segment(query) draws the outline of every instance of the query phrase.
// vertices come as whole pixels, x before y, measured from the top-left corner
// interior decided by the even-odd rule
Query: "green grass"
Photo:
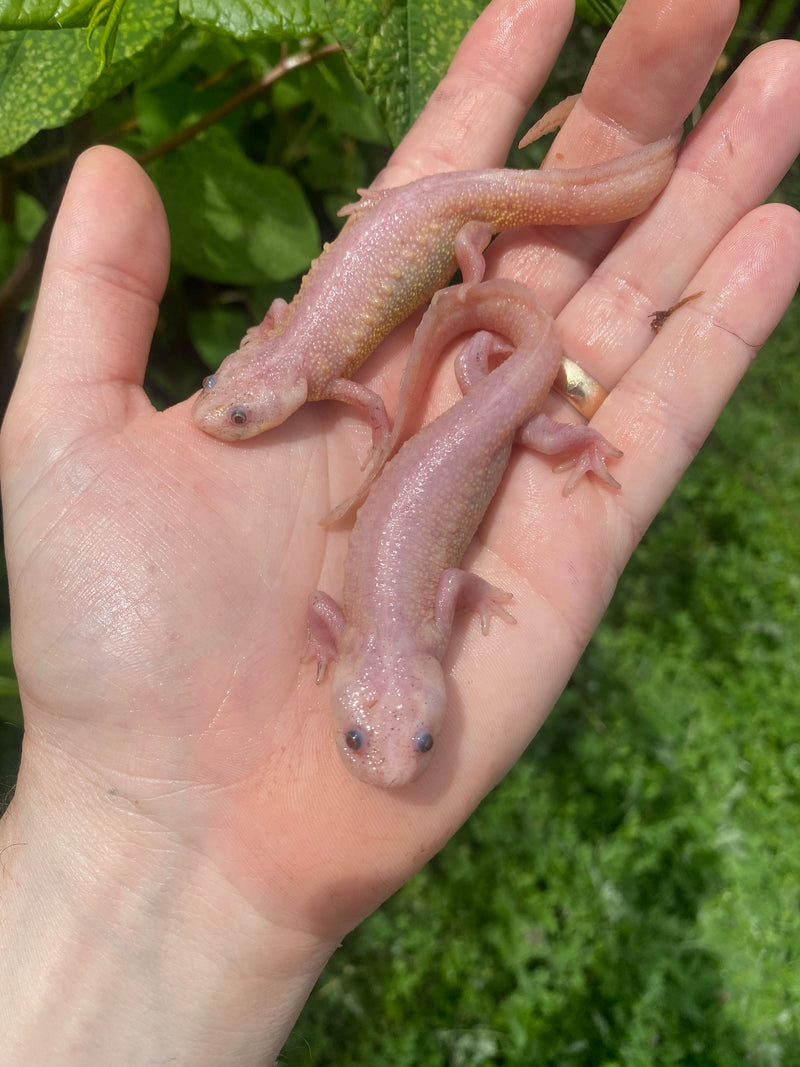
[[[800,368],[800,301],[796,300],[783,325],[759,358],[699,457],[643,542],[620,585],[614,603],[556,710],[525,756],[441,855],[349,938],[325,971],[279,1061],[286,1066],[412,1067],[690,1065],[793,1067],[800,1063]]]

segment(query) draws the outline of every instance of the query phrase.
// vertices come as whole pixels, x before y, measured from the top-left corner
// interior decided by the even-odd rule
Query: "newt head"
[[[242,440],[259,434],[281,424],[307,400],[308,384],[301,372],[300,359],[286,357],[269,360],[268,351],[254,352],[252,343],[233,353],[224,360],[217,372],[206,377],[192,408],[192,416],[197,426],[212,436],[225,440]]]
[[[355,776],[370,784],[383,788],[396,788],[409,784],[419,777],[430,762],[445,706],[444,679],[439,661],[429,654],[416,654],[399,660],[389,667],[366,655],[360,659],[359,670],[348,670],[346,662],[340,662],[332,694],[336,742],[344,761]]]

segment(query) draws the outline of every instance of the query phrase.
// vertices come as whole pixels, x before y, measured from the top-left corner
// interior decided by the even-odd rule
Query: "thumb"
[[[87,433],[120,428],[134,413],[150,406],[141,387],[150,343],[169,267],[169,240],[165,214],[156,190],[141,168],[127,154],[105,146],[87,150],[75,163],[53,231],[28,344],[3,427],[0,460],[5,471],[20,464],[45,463]]]

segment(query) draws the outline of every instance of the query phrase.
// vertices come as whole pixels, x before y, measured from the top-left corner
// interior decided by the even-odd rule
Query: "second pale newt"
[[[470,286],[456,286],[437,293],[417,332],[442,345],[481,326],[509,340],[515,351],[491,372],[487,360],[496,339],[484,331],[468,342],[457,362],[459,381],[466,395],[403,445],[383,471],[357,515],[346,556],[341,608],[328,594],[316,592],[309,599],[309,653],[317,659],[320,682],[330,659],[336,661],[332,690],[335,740],[348,768],[358,777],[379,787],[400,787],[413,781],[424,770],[435,750],[447,698],[441,660],[449,641],[454,614],[458,607],[479,611],[485,631],[493,614],[512,620],[505,608],[512,597],[459,565],[504,474],[515,437],[543,454],[565,454],[572,471],[565,492],[589,471],[616,487],[604,460],[621,454],[589,426],[559,424],[539,412],[558,370],[561,348],[554,323],[527,287],[505,278]]]

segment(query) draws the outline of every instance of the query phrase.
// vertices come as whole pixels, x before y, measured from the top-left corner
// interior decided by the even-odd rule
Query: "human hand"
[[[96,148],[79,160],[56,227],[28,350],[2,434],[2,464],[15,654],[26,718],[26,740],[18,793],[5,821],[3,843],[25,841],[4,862],[24,887],[32,858],[59,875],[71,919],[133,884],[142,908],[129,920],[145,984],[170,951],[173,972],[212,983],[220,1033],[247,1029],[252,1047],[278,1046],[323,963],[343,935],[434,854],[520,753],[551,708],[599,618],[632,549],[710,429],[729,394],[789,302],[800,273],[800,220],[782,205],[757,208],[795,156],[799,48],[782,42],[757,51],[731,80],[688,140],[668,189],[646,216],[621,230],[520,232],[497,240],[489,270],[528,281],[558,321],[567,352],[613,391],[592,424],[626,453],[614,471],[624,489],[614,497],[586,484],[565,502],[560,478],[535,456],[517,456],[466,564],[514,595],[517,626],[482,635],[473,619],[459,622],[445,662],[450,707],[435,759],[421,780],[403,791],[373,790],[346,772],[331,738],[328,688],[314,685],[314,666],[302,663],[307,592],[319,587],[338,595],[347,531],[325,531],[317,521],[356,485],[369,431],[337,405],[309,405],[267,436],[232,447],[196,430],[186,402],[159,414],[140,388],[168,259],[165,220],[150,182],[128,157]],[[694,106],[734,20],[736,4],[653,3],[630,0],[597,59],[582,98],[550,155],[562,167],[613,156],[671,132]],[[437,169],[497,166],[560,48],[571,5],[495,0],[472,30],[447,78],[379,181],[396,185]],[[361,379],[388,397],[396,390],[411,334],[405,327],[365,367]],[[699,289],[704,293],[652,335],[648,315]],[[430,409],[452,400],[451,373],[442,373]],[[170,992],[158,981],[151,995],[166,1004]],[[251,1013],[271,1018],[243,1028]],[[87,983],[86,1005],[101,986]]]

